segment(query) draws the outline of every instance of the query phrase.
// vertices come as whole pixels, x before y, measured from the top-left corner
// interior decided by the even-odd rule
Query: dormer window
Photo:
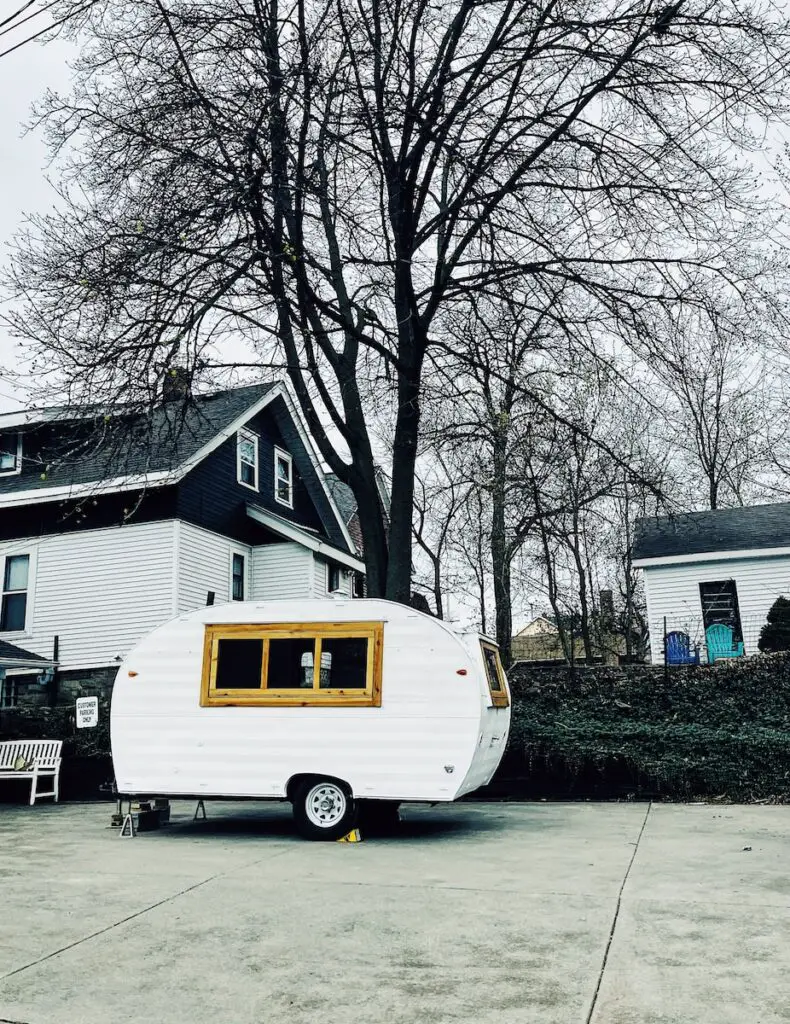
[[[278,502],[293,509],[293,468],[291,455],[279,448],[275,448],[274,453],[275,467],[275,497]]]
[[[237,479],[239,483],[256,491],[259,489],[258,468],[258,436],[251,431],[243,429],[238,432],[237,439]]]
[[[0,475],[18,474],[21,470],[22,446],[22,433],[0,434]]]

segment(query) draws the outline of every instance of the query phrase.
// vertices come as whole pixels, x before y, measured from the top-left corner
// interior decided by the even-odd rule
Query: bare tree
[[[703,0],[667,9],[664,0],[571,3],[461,0],[235,0],[137,0],[59,0],[55,14],[85,41],[72,97],[48,96],[40,114],[60,166],[61,210],[34,220],[18,244],[12,283],[21,307],[12,328],[38,346],[38,371],[52,370],[73,399],[153,401],[174,364],[205,376],[246,362],[231,347],[241,335],[251,342],[250,370],[285,368],[324,461],[357,495],[370,593],[407,601],[410,595],[413,498],[425,361],[435,347],[455,351],[440,322],[443,311],[499,284],[529,276],[536,290],[566,284],[624,337],[643,334],[661,309],[678,301],[690,272],[749,276],[734,260],[733,229],[755,205],[751,186],[728,159],[751,144],[744,120],[785,110],[789,30],[773,4]],[[368,413],[371,383],[391,396],[393,431],[389,541],[379,497]]]
[[[755,328],[765,332],[765,320],[751,326],[740,308],[734,316],[730,310],[711,307],[706,312],[682,310],[658,334],[648,362],[670,397],[663,420],[686,477],[683,496],[677,495],[686,509],[702,504],[710,509],[743,504],[755,493],[768,464],[768,437],[763,416],[764,393],[760,387],[763,359],[759,345],[750,342]]]
[[[457,468],[448,464],[441,451],[432,451],[430,467],[416,473],[415,499],[414,538],[418,551],[428,563],[427,581],[423,583],[417,576],[417,584],[433,596],[436,617],[446,618],[445,592],[448,580],[455,584],[457,573],[453,571],[455,564],[452,548],[458,520],[469,499],[471,488],[468,480],[458,473]]]

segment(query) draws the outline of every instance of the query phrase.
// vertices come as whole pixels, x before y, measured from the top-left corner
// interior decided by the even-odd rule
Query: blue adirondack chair
[[[688,634],[681,631],[672,631],[665,636],[665,654],[667,665],[683,665],[700,664],[699,648],[695,647],[692,651]]]
[[[705,632],[708,657],[708,662],[712,663],[718,660],[744,656],[744,642],[734,642],[734,632],[732,628],[722,624],[715,624],[708,627]]]

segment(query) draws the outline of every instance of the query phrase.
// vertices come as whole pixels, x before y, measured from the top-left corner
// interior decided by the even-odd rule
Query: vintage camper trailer
[[[111,709],[112,750],[118,791],[132,795],[290,799],[299,830],[308,838],[335,839],[350,831],[361,808],[383,811],[402,801],[451,801],[487,783],[500,762],[508,737],[510,714],[508,687],[495,644],[404,606],[383,600],[362,599],[342,601],[313,600],[233,603],[204,608],[175,619],[148,635],[128,656],[117,674]]]

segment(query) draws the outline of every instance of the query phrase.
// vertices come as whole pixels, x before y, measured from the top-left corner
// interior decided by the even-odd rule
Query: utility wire
[[[15,19],[21,14],[35,3],[35,0],[28,0],[25,4],[11,15],[1,20],[0,21],[0,27],[1,27],[9,23]]]
[[[9,24],[15,18],[26,10],[36,0],[30,0],[24,7],[19,9],[16,14],[5,20],[0,22],[1,31],[0,32],[0,37],[18,29],[22,25],[45,12],[61,1],[59,0],[52,0],[44,6],[16,22]]]
[[[52,30],[69,21],[76,16],[87,11],[96,4],[99,0],[89,0],[89,2],[48,25],[44,28],[33,34],[27,37],[18,43],[0,52],[0,58],[4,57],[26,45]],[[22,8],[17,14],[21,13],[26,8]],[[43,7],[42,11],[48,9]]]

